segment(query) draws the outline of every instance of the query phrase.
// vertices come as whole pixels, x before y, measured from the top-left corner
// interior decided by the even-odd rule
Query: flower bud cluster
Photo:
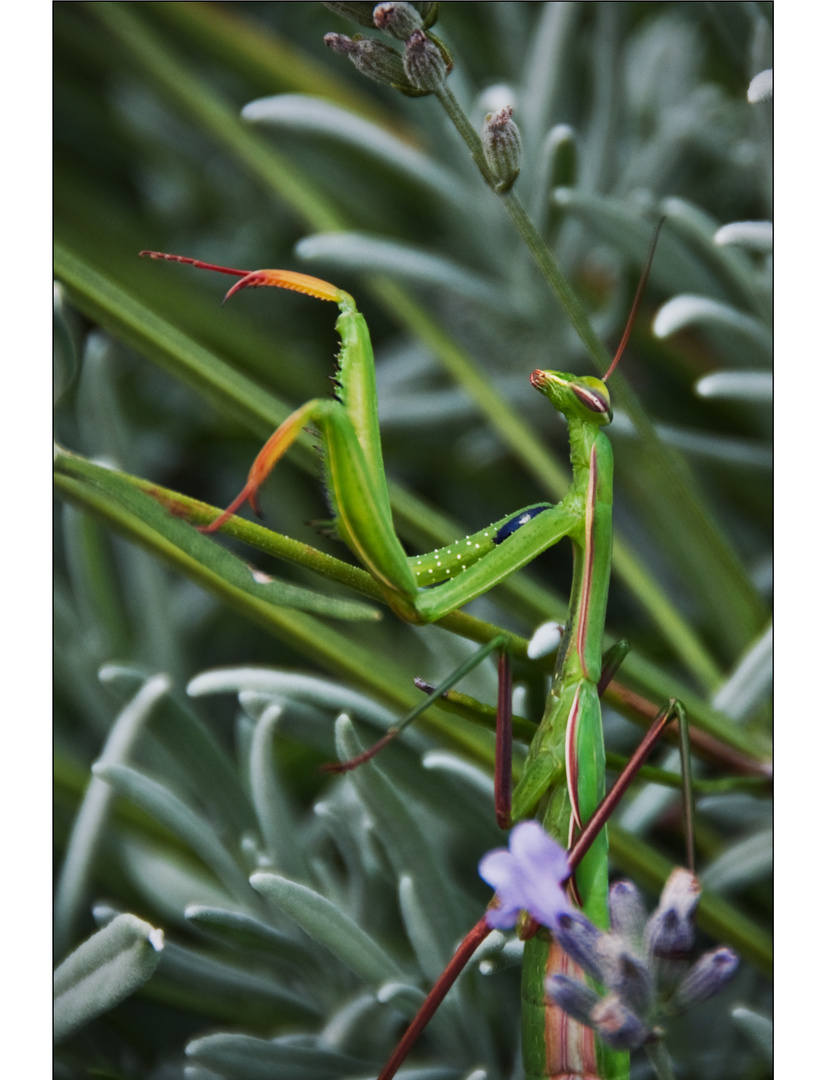
[[[561,913],[552,929],[556,939],[573,960],[606,989],[600,996],[592,988],[568,976],[552,975],[545,984],[548,996],[575,1019],[595,1029],[599,1036],[613,1049],[632,1049],[662,1036],[658,1022],[665,1016],[678,1014],[720,992],[736,972],[739,957],[726,946],[707,952],[691,965],[691,952],[694,941],[694,917],[701,890],[695,875],[678,867],[665,884],[658,907],[646,922],[641,898],[632,882],[619,882],[610,889],[611,932],[604,933],[595,928],[580,912]]]
[[[436,21],[438,4],[434,3],[410,3],[400,0],[374,5],[362,3],[326,3],[327,7],[366,26],[375,26],[394,38],[406,42],[403,55],[390,45],[380,40],[358,36],[352,38],[339,34],[327,34],[324,39],[326,44],[349,58],[362,74],[379,82],[390,85],[409,96],[422,96],[439,90],[453,65],[448,51],[435,37],[424,32]]]

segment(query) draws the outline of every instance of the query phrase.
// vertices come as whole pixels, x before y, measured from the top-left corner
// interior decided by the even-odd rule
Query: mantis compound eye
[[[605,414],[612,420],[612,412],[609,392],[603,381],[592,377],[584,377],[570,383],[570,388],[580,402],[591,412]]]

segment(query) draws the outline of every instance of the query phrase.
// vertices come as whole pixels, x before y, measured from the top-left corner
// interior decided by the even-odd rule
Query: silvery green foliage
[[[140,813],[138,830],[107,821],[107,858],[123,877],[121,890],[135,909],[156,911],[169,934],[162,955],[163,932],[148,927],[155,994],[213,1016],[212,1033],[187,1042],[187,1061],[220,1076],[369,1076],[424,998],[422,991],[437,975],[483,903],[484,890],[470,877],[467,892],[465,843],[480,851],[496,837],[492,819],[459,836],[447,810],[473,807],[474,797],[460,771],[427,770],[409,745],[327,788],[303,811],[297,810],[277,749],[298,736],[334,755],[331,738],[335,713],[344,708],[361,723],[385,725],[389,716],[369,700],[331,682],[269,669],[244,668],[205,672],[189,685],[194,696],[234,693],[242,704],[235,718],[235,813],[212,798],[218,751],[188,708],[169,699],[164,713],[145,720],[144,745],[129,746],[129,764],[113,764],[111,749],[94,769],[96,780]],[[137,989],[150,972],[125,970],[139,938],[102,951],[98,964],[86,959],[94,942],[118,926],[147,926],[135,916],[98,903],[93,914],[104,930],[70,955],[60,968],[59,1031],[67,1034]],[[469,973],[432,1026],[425,1042],[435,1059],[459,1069],[495,1060],[494,1033],[476,1030],[476,1010],[494,1010],[498,987]],[[190,726],[189,759],[155,757],[158,736],[174,722]],[[350,721],[341,713],[337,727],[344,757],[358,748]],[[122,716],[131,717],[153,688],[150,678],[125,705]],[[117,961],[125,971],[106,999],[98,988]],[[304,1036],[268,1037],[286,1025],[303,1027]],[[501,1019],[517,1024],[516,991]],[[76,833],[73,851],[85,843]]]
[[[56,963],[68,962],[101,932],[148,927],[124,963],[116,994],[78,980],[70,986],[72,1032],[58,1049],[56,1075],[190,1080],[374,1076],[451,950],[482,912],[490,894],[476,877],[477,858],[503,841],[493,824],[490,772],[444,736],[412,730],[372,768],[333,780],[316,769],[354,739],[344,713],[367,744],[399,716],[295,636],[272,637],[68,500],[57,513],[55,613]],[[369,80],[322,42],[326,32],[380,39],[400,55],[405,45],[374,27],[371,4],[301,5],[215,5],[57,5],[55,12],[55,230],[59,240],[182,335],[198,342],[292,406],[327,392],[334,345],[331,308],[296,297],[241,296],[221,311],[219,283],[148,273],[133,255],[147,245],[235,265],[300,267],[350,288],[368,319],[378,358],[379,401],[387,469],[449,515],[476,528],[538,498],[558,498],[516,458],[492,418],[444,364],[436,337],[384,306],[374,280],[411,296],[493,387],[566,463],[565,432],[526,381],[534,366],[590,372],[584,348],[432,95],[416,99]],[[521,141],[521,169],[513,187],[586,304],[599,337],[617,343],[656,218],[669,215],[624,369],[665,441],[682,451],[759,594],[769,590],[771,520],[769,490],[770,106],[760,74],[771,67],[769,13],[765,4],[455,4],[413,5],[454,57],[448,84],[480,133],[486,115],[512,106]],[[57,439],[86,456],[223,505],[234,495],[269,425],[180,373],[153,366],[169,341],[137,346],[127,323],[60,284],[55,298]],[[627,637],[643,663],[675,675],[765,746],[770,692],[766,621],[726,623],[714,604],[703,531],[669,502],[618,399],[615,424],[617,535],[627,541],[717,660],[721,676],[703,681],[662,635],[617,573],[611,601],[611,633]],[[407,1077],[519,1077],[519,942],[496,934],[454,990],[408,1068]],[[765,1075],[769,986],[746,962],[728,994],[668,1033],[679,1075],[756,1080]],[[700,862],[724,897],[769,927],[768,809],[762,795],[706,791],[697,798],[704,829]],[[464,643],[437,628],[410,629],[387,617],[380,629],[353,625],[347,644],[370,647],[372,675],[442,677],[468,655]],[[340,556],[314,523],[328,516],[312,459],[299,447],[262,495],[269,525]],[[673,792],[653,787],[630,803],[622,827],[684,858],[666,827]],[[529,636],[541,621],[563,622],[564,606],[541,613],[496,595],[473,610]],[[435,547],[420,518],[395,519],[417,550]],[[564,557],[541,564],[542,585],[569,589]],[[637,738],[610,715],[610,746],[625,753]],[[327,214],[300,207],[293,189],[318,191]],[[492,670],[482,671],[467,692],[494,700]],[[525,709],[544,695],[538,678],[524,691]],[[158,930],[164,949],[145,945]]]

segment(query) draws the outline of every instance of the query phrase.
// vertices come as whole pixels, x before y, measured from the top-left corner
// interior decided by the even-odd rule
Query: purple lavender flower
[[[560,915],[570,913],[574,910],[562,886],[571,873],[565,850],[543,830],[536,821],[520,823],[511,832],[509,849],[496,849],[482,858],[479,867],[480,876],[496,890],[500,907],[488,910],[486,917],[488,925],[498,930],[515,927],[522,909],[526,911],[538,922],[552,928]]]

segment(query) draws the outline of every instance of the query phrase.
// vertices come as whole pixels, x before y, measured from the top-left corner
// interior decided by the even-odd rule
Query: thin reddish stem
[[[446,967],[436,982],[387,1063],[379,1075],[378,1080],[391,1080],[452,986],[474,952],[491,931],[484,916],[471,930],[461,943]]]
[[[334,762],[326,763],[320,766],[320,771],[333,774],[341,774],[352,770],[373,758],[400,733],[401,727],[392,727],[372,746],[354,757],[342,762]]]

